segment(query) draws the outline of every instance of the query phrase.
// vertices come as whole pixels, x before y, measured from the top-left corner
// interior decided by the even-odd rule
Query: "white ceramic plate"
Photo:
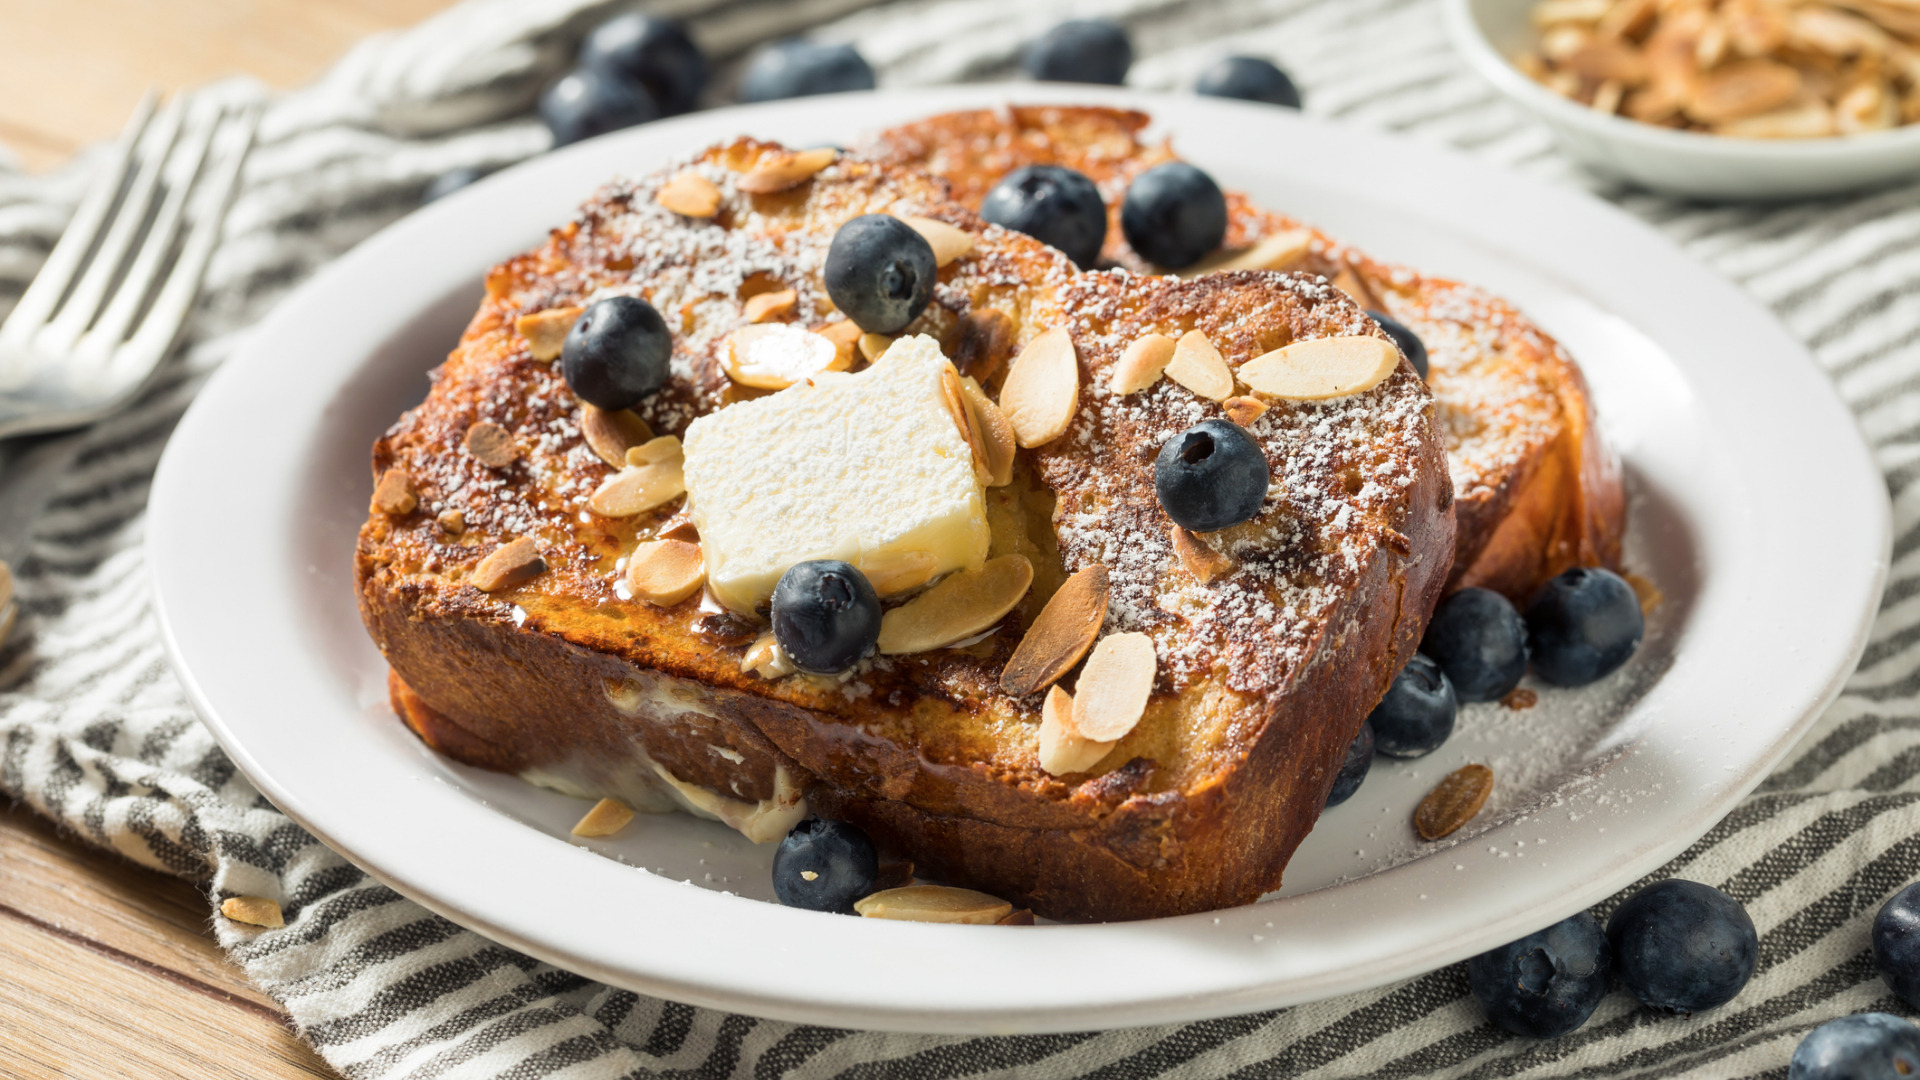
[[[1833,696],[1860,652],[1888,560],[1887,498],[1853,424],[1801,347],[1744,294],[1687,260],[1649,229],[1603,205],[1424,146],[1322,124],[1264,106],[1081,88],[1020,86],[816,99],[682,117],[569,148],[508,171],[397,223],[324,270],[277,309],[202,392],[169,444],[153,489],[148,552],[169,650],[198,708],[242,769],[289,816],[396,890],[494,939],[597,979],[684,1002],[831,1025],[938,1032],[1072,1031],[1207,1017],[1312,1000],[1420,973],[1515,938],[1598,900],[1685,848],[1757,784]],[[882,922],[785,909],[767,901],[769,854],[715,824],[675,816],[643,818],[615,841],[573,842],[566,832],[585,804],[436,758],[387,711],[381,660],[361,629],[351,588],[352,545],[368,501],[370,441],[427,390],[424,373],[445,355],[476,304],[487,266],[540,240],[602,182],[742,132],[813,144],[942,110],[993,105],[1012,97],[1141,106],[1216,177],[1392,259],[1481,283],[1513,298],[1583,361],[1632,488],[1631,562],[1667,592],[1639,657],[1605,684],[1549,694],[1529,712],[1473,706],[1448,746],[1418,763],[1381,761],[1353,801],[1327,814],[1295,859],[1281,895],[1243,908],[1147,923],[1005,929]],[[1501,794],[1473,825],[1442,845],[1419,845],[1406,822],[1416,800],[1443,772],[1475,759],[1493,764]]]

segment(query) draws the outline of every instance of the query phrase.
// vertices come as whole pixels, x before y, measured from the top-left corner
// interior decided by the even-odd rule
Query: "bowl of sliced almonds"
[[[1663,193],[1704,199],[1775,200],[1831,195],[1920,177],[1920,0],[1443,0],[1449,31],[1459,49],[1483,78],[1552,127],[1566,153],[1599,172]]]

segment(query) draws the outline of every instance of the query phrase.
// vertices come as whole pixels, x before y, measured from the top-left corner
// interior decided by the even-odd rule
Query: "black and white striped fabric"
[[[374,882],[278,814],[235,770],[194,716],[161,653],[139,548],[148,482],[166,436],[202,378],[278,298],[327,260],[413,207],[428,180],[455,165],[501,166],[544,149],[547,136],[523,114],[539,86],[565,65],[574,40],[612,6],[592,0],[474,0],[415,30],[367,42],[311,88],[273,100],[201,305],[176,360],[140,405],[63,445],[49,503],[27,522],[2,520],[26,616],[0,652],[0,792],[141,863],[207,881],[212,894],[279,897],[288,927],[256,933],[220,923],[223,943],[328,1061],[349,1077],[904,1077],[1780,1077],[1797,1039],[1822,1020],[1867,1008],[1906,1013],[1871,970],[1867,924],[1887,895],[1920,874],[1920,344],[1920,184],[1852,198],[1771,208],[1698,206],[1612,189],[1568,166],[1542,130],[1495,97],[1447,48],[1432,0],[1088,0],[1072,10],[1127,21],[1141,56],[1130,81],[1145,87],[1184,87],[1203,63],[1227,50],[1273,56],[1298,76],[1314,114],[1441,143],[1558,183],[1585,185],[1646,219],[1770,306],[1813,350],[1871,439],[1893,499],[1897,535],[1892,578],[1862,667],[1808,740],[1757,793],[1662,873],[1717,884],[1745,904],[1762,936],[1760,971],[1733,1004],[1686,1020],[1654,1016],[1617,992],[1577,1035],[1543,1042],[1509,1037],[1484,1023],[1458,966],[1379,990],[1283,1011],[1160,1028],[1010,1039],[864,1034],[723,1015],[614,990],[531,960],[432,915]],[[717,56],[810,24],[820,36],[856,42],[889,85],[1009,77],[1019,43],[1067,12],[1025,0],[918,0],[872,8],[869,0],[684,0],[656,8],[686,18]],[[88,159],[51,178],[0,171],[0,313],[12,304],[59,232],[88,173]],[[262,96],[255,86],[231,83],[221,93]]]

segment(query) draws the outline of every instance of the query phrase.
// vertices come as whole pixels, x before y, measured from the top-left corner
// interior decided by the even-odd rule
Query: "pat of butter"
[[[933,575],[982,566],[990,544],[983,495],[969,448],[944,400],[943,377],[950,364],[930,336],[898,339],[869,369],[856,373],[825,372],[764,398],[742,401],[692,422],[684,436],[684,471],[690,513],[701,537],[711,590],[722,603],[745,612],[766,601],[785,570],[803,561],[840,558],[874,576],[933,558]]]

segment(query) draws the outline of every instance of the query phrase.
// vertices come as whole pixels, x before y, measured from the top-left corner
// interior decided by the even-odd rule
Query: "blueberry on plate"
[[[1610,947],[1597,919],[1588,912],[1582,912],[1509,944],[1471,958],[1467,965],[1471,991],[1492,1024],[1515,1034],[1534,1037],[1553,1037],[1571,1033],[1585,1023],[1608,992]]]
[[[1610,674],[1630,658],[1644,635],[1644,618],[1636,593],[1622,577],[1606,569],[1574,567],[1550,580],[1531,600],[1524,616],[1528,629],[1528,649],[1534,670],[1545,680],[1561,686],[1582,686]]]
[[[630,296],[613,296],[591,304],[569,330],[562,347],[561,368],[564,379],[577,397],[604,410],[627,409],[658,389],[667,379],[673,339],[661,315],[647,302]]]
[[[899,218],[884,214],[867,214],[848,221],[837,230],[829,247],[822,272],[830,300],[865,332],[892,335],[907,327],[928,305],[936,282],[936,259],[928,241]]]
[[[616,16],[598,26],[584,41],[578,56],[579,66],[603,71],[646,90],[665,115],[676,115],[693,109],[708,80],[708,63],[680,24],[668,19],[632,12]]]
[[[1517,686],[1527,667],[1527,629],[1512,604],[1501,595],[1485,588],[1463,588],[1441,602],[1428,626],[1419,651],[1432,658],[1446,674],[1458,701],[1477,702],[1498,700]]]
[[[800,823],[791,830],[776,849],[772,867],[773,888],[781,904],[816,911],[847,914],[853,911],[853,903],[872,892],[877,879],[879,863],[876,847],[862,830],[846,822],[813,818]]]
[[[1872,925],[1871,937],[1875,966],[1894,993],[1911,1007],[1920,1009],[1920,882],[1906,886],[1892,896],[1878,912]]]
[[[1133,52],[1126,31],[1118,24],[1102,19],[1076,19],[1060,23],[1027,45],[1022,57],[1022,67],[1035,80],[1112,85],[1122,85],[1133,60]]]
[[[487,175],[489,170],[473,166],[466,166],[453,169],[439,175],[425,189],[421,198],[423,204],[434,202],[470,185]]]
[[[796,564],[784,573],[775,587],[771,603],[771,618],[776,641],[792,663],[800,670],[815,674],[831,675],[850,669],[873,649],[880,631],[882,611],[877,594],[866,577],[854,566],[839,560],[816,560]]]
[[[1025,166],[1006,175],[988,194],[980,207],[980,216],[986,221],[1029,235],[1061,251],[1083,269],[1090,267],[1098,257],[1107,232],[1108,213],[1097,186],[1086,176],[1074,170],[1056,165]]]
[[[1724,892],[1697,882],[1669,879],[1651,884],[1626,900],[1607,922],[1607,936],[1613,951],[1615,975],[1626,989],[1648,1006],[1672,1013],[1689,1014],[1719,1006],[1733,999],[1750,978],[1757,962],[1758,940],[1754,925],[1742,906]]]
[[[824,94],[874,89],[876,82],[873,70],[851,44],[823,44],[797,39],[788,39],[764,47],[748,62],[740,83],[738,95],[742,102],[753,103]]]
[[[1375,750],[1375,737],[1370,723],[1363,721],[1360,731],[1349,747],[1343,763],[1336,776],[1325,806],[1331,808],[1345,802],[1358,790],[1370,769]]]
[[[1391,687],[1369,716],[1378,751],[1391,757],[1407,759],[1423,756],[1441,746],[1452,734],[1457,714],[1457,703],[1453,688],[1444,671],[1429,657],[1417,652],[1395,677]]]
[[[1230,56],[1217,61],[1202,73],[1195,86],[1195,92],[1201,95],[1237,99],[1299,109],[1302,103],[1300,94],[1290,77],[1281,69],[1265,59],[1247,56]]]
[[[1392,338],[1423,380],[1427,377],[1429,369],[1429,358],[1424,343],[1410,328],[1381,312],[1370,310],[1366,313]]]
[[[658,107],[646,90],[592,68],[578,68],[565,75],[546,89],[539,100],[539,114],[552,133],[555,148],[607,133],[657,119],[660,114]]]
[[[1787,1080],[1898,1080],[1920,1071],[1920,1029],[1904,1018],[1887,1013],[1869,1012],[1839,1018],[1816,1027],[1800,1043],[1790,1059]]]
[[[1191,265],[1220,246],[1227,228],[1227,208],[1223,192],[1206,173],[1185,162],[1167,162],[1136,176],[1124,196],[1121,217],[1122,232],[1135,251],[1158,266],[1178,270]]]
[[[1258,515],[1270,484],[1270,469],[1264,453],[1245,430],[1225,419],[1211,418],[1193,426],[1163,444],[1155,463],[1156,493],[1161,504],[1175,524],[1195,532],[1211,532],[1247,521]]]

